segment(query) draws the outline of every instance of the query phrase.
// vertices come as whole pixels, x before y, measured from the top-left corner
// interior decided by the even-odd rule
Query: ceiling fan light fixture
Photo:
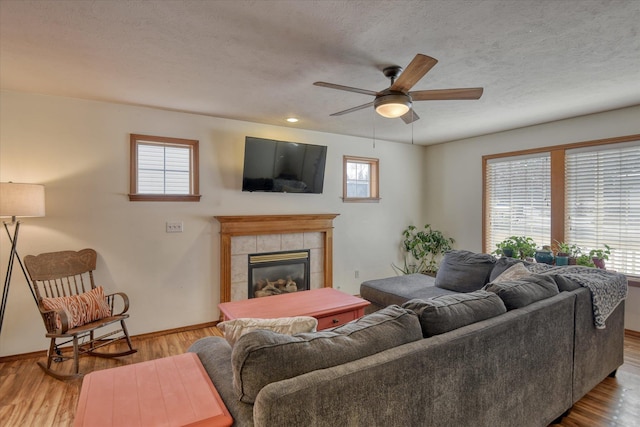
[[[392,94],[383,95],[376,98],[374,102],[374,107],[377,113],[382,116],[388,118],[397,118],[402,116],[408,112],[412,105],[411,98],[407,95],[400,93],[390,93]]]

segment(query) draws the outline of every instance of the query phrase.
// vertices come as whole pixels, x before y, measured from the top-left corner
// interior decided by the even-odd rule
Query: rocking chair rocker
[[[38,362],[39,366],[48,374],[61,380],[80,378],[84,375],[79,372],[79,357],[86,354],[99,357],[113,358],[135,353],[125,323],[128,316],[129,301],[126,294],[119,292],[105,296],[101,287],[96,287],[93,275],[96,265],[97,253],[92,249],[84,249],[78,252],[68,251],[46,253],[35,256],[29,255],[23,259],[31,280],[32,288],[36,296],[39,309],[47,331],[46,336],[51,339],[46,364]],[[53,362],[60,363],[69,360],[74,360],[73,373],[67,374],[51,368]],[[125,340],[129,350],[114,352],[95,351],[98,349],[120,341]],[[120,322],[120,329],[107,332],[100,336],[94,336],[94,330]],[[114,313],[114,306],[121,309],[119,313]]]

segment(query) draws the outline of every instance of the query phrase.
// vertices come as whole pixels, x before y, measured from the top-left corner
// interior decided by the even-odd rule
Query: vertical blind
[[[137,179],[138,193],[143,194],[190,194],[191,185],[190,180],[190,174],[191,152],[190,147],[186,147],[158,144],[144,144],[140,143],[137,147],[138,165],[138,174]]]
[[[566,204],[565,235],[566,241],[576,244],[586,253],[591,249],[603,249],[605,244],[610,245],[612,254],[606,263],[608,268],[630,274],[640,275],[640,141],[636,142],[567,150],[565,164],[565,200]]]
[[[487,195],[488,211],[486,240],[485,244],[488,252],[495,250],[496,244],[511,236],[524,236],[531,237],[539,247],[551,244],[551,221],[550,198],[551,179],[550,175],[550,153],[539,153],[531,155],[491,159],[487,161],[485,179]]]

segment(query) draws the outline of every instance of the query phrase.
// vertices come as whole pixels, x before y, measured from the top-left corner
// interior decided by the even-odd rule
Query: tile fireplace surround
[[[299,249],[311,249],[310,288],[332,287],[332,270],[333,220],[338,214],[301,214],[299,215],[259,215],[237,216],[214,216],[220,222],[220,303],[248,299],[248,254],[253,253],[284,251]]]

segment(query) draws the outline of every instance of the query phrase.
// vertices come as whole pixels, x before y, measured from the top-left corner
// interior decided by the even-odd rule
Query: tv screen
[[[246,136],[242,191],[249,191],[297,193],[322,193],[327,147],[325,146],[272,140]]]

